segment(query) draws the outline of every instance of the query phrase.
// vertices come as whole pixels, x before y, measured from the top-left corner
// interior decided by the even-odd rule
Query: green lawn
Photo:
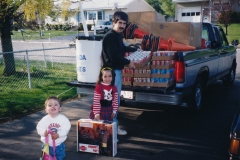
[[[10,119],[14,119],[36,111],[44,109],[44,102],[46,98],[52,95],[57,96],[63,101],[64,101],[70,98],[76,97],[77,93],[75,87],[69,87],[65,83],[77,78],[76,70],[76,66],[74,64],[56,63],[52,65],[49,61],[45,67],[44,62],[38,61],[31,61],[31,70],[30,68],[31,75],[31,79],[32,89],[29,89],[29,84],[25,61],[21,60],[15,60],[16,72],[14,75],[9,76],[5,76],[0,74],[0,95],[1,99],[0,104],[0,123]],[[0,64],[0,73],[2,73],[4,68],[3,64]]]
[[[77,31],[68,31],[52,30],[44,30],[42,35],[40,38],[40,31],[34,30],[36,31],[32,30],[24,30],[23,33],[17,31],[13,31],[13,35],[11,36],[13,40],[33,40],[44,39],[48,39],[50,35],[50,38],[60,36],[64,36],[76,34],[77,36]]]
[[[228,33],[227,37],[230,44],[231,44],[232,40],[239,40],[240,42],[240,24],[231,24],[228,28]],[[224,26],[223,28],[226,34],[226,30]]]

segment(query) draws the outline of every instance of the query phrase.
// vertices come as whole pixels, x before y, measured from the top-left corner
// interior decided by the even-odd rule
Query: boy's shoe
[[[118,135],[126,135],[127,133],[125,130],[118,128]]]

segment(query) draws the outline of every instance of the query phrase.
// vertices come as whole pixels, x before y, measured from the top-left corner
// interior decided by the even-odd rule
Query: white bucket
[[[102,41],[84,40],[76,40],[76,49],[77,69],[77,80],[80,82],[92,83],[96,83],[98,78],[101,67],[101,57],[102,45]]]

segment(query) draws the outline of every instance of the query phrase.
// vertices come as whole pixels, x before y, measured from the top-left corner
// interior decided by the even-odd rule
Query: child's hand
[[[114,118],[116,115],[117,114],[113,112],[111,116],[111,118]]]
[[[48,134],[48,131],[46,130],[45,129],[44,136],[45,138]]]
[[[95,117],[96,120],[100,120],[100,115],[98,114],[96,114]]]
[[[53,134],[51,136],[53,140],[55,140],[60,137],[59,136],[57,133],[53,132]]]

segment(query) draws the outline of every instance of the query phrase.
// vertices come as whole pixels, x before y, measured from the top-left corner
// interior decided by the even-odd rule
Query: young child
[[[47,115],[42,118],[38,123],[36,128],[38,133],[41,137],[41,141],[45,144],[45,139],[47,135],[48,135],[49,140],[48,141],[49,145],[50,155],[53,156],[52,140],[55,140],[56,152],[55,150],[57,160],[63,160],[66,155],[65,150],[65,146],[64,142],[67,138],[67,135],[71,127],[71,125],[69,119],[65,116],[61,114],[60,115],[61,107],[61,103],[59,99],[57,97],[51,96],[45,101],[45,110],[47,114]],[[49,135],[48,134],[48,130],[52,130],[53,134]]]
[[[90,114],[90,118],[92,119],[101,120],[108,120],[112,121],[116,114],[118,110],[118,94],[116,86],[114,84],[115,79],[115,75],[114,71],[110,68],[109,67],[105,67],[100,70],[100,72],[96,86],[94,91],[94,95],[93,104],[91,108],[92,110]]]

